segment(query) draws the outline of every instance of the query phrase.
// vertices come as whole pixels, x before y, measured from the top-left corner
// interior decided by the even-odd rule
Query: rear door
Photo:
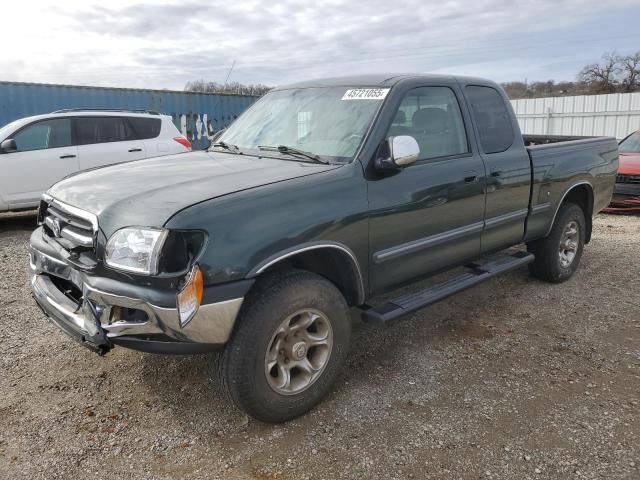
[[[132,129],[134,138],[143,142],[145,157],[146,158],[169,154],[169,141],[174,139],[160,138],[162,127],[161,116],[155,116],[151,117],[127,117],[126,120]]]
[[[135,132],[124,117],[114,116],[82,116],[74,117],[74,126],[78,147],[80,168],[85,169],[105,165],[118,163],[145,158],[145,149],[144,142],[136,138]]]
[[[531,179],[531,167],[529,157],[524,147],[524,143],[512,111],[507,105],[508,100],[502,92],[492,86],[467,84],[464,88],[474,122],[479,146],[487,171],[485,224],[481,240],[483,253],[494,251],[522,242],[524,235],[525,223],[528,213]]]
[[[397,172],[372,176],[368,182],[369,201],[371,210],[370,223],[370,282],[373,294],[385,291],[440,269],[477,257],[480,252],[480,237],[483,226],[485,168],[469,130],[470,119],[460,100],[458,85],[428,85],[410,89],[404,94],[393,112],[392,120],[385,137],[409,135],[415,138],[420,148],[420,155],[417,162]]]
[[[37,204],[42,193],[52,185],[66,176],[77,171],[79,167],[77,147],[73,145],[71,123],[71,118],[56,118],[35,122],[23,127],[9,136],[16,141],[17,150],[9,153],[0,154],[0,188],[10,209],[28,208]]]

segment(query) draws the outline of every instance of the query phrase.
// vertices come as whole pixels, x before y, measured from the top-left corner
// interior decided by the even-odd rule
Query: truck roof
[[[324,78],[305,81],[279,86],[275,90],[295,88],[321,87],[344,86],[367,86],[390,87],[404,81],[408,81],[423,80],[427,81],[442,80],[461,80],[474,83],[496,85],[492,81],[475,77],[434,74],[408,73],[403,74],[383,73],[378,74],[370,74],[335,77]]]

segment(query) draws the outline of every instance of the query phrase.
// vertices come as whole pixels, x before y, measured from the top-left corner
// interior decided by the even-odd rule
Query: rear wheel
[[[331,388],[347,355],[351,329],[348,305],[340,292],[329,280],[310,272],[295,270],[288,270],[258,280],[244,306],[236,328],[220,360],[218,373],[222,384],[235,404],[254,418],[268,422],[283,422],[303,414],[317,404]]]
[[[531,243],[527,244],[528,251],[535,255],[535,261],[529,265],[530,273],[534,276],[550,282],[557,283],[565,281],[571,277],[578,267],[583,251],[586,234],[586,223],[583,210],[577,205],[572,203],[565,203],[560,208],[549,236]]]

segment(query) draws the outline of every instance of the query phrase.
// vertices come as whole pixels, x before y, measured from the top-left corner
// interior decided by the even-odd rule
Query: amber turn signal
[[[185,326],[193,317],[197,311],[202,301],[203,293],[203,277],[199,268],[196,264],[191,271],[188,279],[184,287],[177,295],[177,303],[180,319],[181,326]]]

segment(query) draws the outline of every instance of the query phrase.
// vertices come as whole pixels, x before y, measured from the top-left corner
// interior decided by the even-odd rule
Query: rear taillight
[[[174,140],[175,141],[180,144],[184,146],[187,150],[191,151],[192,149],[192,145],[190,141],[186,138],[182,136],[178,136],[180,137],[175,137]]]

